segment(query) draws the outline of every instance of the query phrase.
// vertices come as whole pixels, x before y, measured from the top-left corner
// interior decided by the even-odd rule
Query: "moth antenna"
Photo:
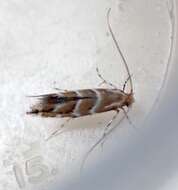
[[[127,63],[125,59],[118,43],[112,30],[110,23],[110,15],[111,9],[110,7],[107,13],[107,22],[109,30],[115,45],[122,59],[125,66],[126,70],[128,74],[128,76],[130,83],[131,91],[130,89],[130,94],[133,94],[133,84],[131,76]]]
[[[91,152],[101,143],[105,141],[105,137],[106,138],[116,129],[118,125],[120,125],[121,122],[125,119],[124,115],[116,125],[109,130],[106,132],[108,133],[106,133],[99,139],[98,140],[89,150],[85,155],[82,161],[80,169],[80,173],[82,173],[83,168],[88,157]]]
[[[123,90],[124,92],[126,87],[128,80],[129,82],[130,77],[128,77],[125,81],[123,87],[122,91]],[[134,74],[130,75],[133,76],[133,75]]]
[[[103,136],[93,145],[85,155],[82,161],[80,169],[80,172],[81,174],[84,167],[86,161],[89,155],[97,146],[98,145],[103,141],[106,135],[104,136]]]

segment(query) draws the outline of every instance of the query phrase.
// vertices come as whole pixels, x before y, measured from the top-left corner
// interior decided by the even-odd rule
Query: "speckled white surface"
[[[25,113],[33,102],[25,96],[53,92],[55,87],[65,89],[96,88],[100,81],[95,70],[97,64],[104,78],[121,88],[127,76],[120,57],[116,50],[108,31],[106,20],[106,11],[111,7],[111,22],[113,30],[127,60],[131,72],[133,76],[136,101],[130,113],[131,120],[138,126],[142,123],[145,117],[151,108],[163,80],[171,45],[171,27],[166,0],[92,0],[88,1],[76,0],[49,0],[5,0],[0,2],[0,101],[0,156],[1,160],[0,189],[4,190],[32,189],[45,185],[57,179],[61,183],[67,179],[77,175],[83,156],[102,134],[104,125],[112,116],[112,112],[73,120],[68,124],[72,129],[46,143],[44,139],[57,129],[64,120],[57,118],[47,119],[28,116]],[[110,140],[117,139],[118,144],[125,141],[134,130],[125,120],[121,125],[122,129],[118,130],[116,135],[111,135]],[[96,152],[100,153],[100,148]]]

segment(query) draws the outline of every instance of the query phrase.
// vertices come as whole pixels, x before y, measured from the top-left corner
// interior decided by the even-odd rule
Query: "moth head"
[[[129,107],[133,104],[135,100],[134,101],[133,93],[129,93],[131,94],[127,94],[127,97],[125,103],[126,106]]]

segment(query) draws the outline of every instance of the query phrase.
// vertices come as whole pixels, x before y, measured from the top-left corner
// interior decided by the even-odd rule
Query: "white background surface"
[[[0,155],[1,159],[0,190],[19,189],[19,185],[24,189],[33,189],[51,182],[57,179],[59,183],[78,175],[78,171],[83,157],[87,151],[102,134],[105,125],[113,113],[109,113],[73,120],[69,124],[72,129],[48,142],[43,141],[64,121],[59,118],[46,119],[38,117],[32,117],[25,114],[33,101],[25,96],[54,92],[54,86],[63,89],[96,88],[100,81],[95,70],[97,64],[104,78],[112,82],[121,88],[127,76],[120,57],[115,48],[107,29],[106,16],[108,8],[112,8],[110,20],[113,30],[127,60],[130,70],[133,75],[135,96],[136,101],[130,113],[131,120],[138,126],[142,123],[152,106],[160,88],[163,80],[170,52],[171,40],[171,22],[166,0],[124,0],[117,1],[95,0],[86,1],[58,0],[34,0],[30,1],[16,0],[1,0],[0,5],[0,84],[1,88],[0,95],[0,136]],[[136,131],[125,121],[120,125],[120,129],[107,140],[115,144],[119,143],[118,149],[123,149],[124,144]],[[101,149],[94,151],[101,157]],[[32,164],[26,168],[27,163]],[[107,149],[107,142],[105,148]]]

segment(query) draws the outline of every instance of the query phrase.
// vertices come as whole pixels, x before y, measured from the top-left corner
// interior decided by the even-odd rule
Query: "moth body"
[[[73,118],[105,112],[113,110],[117,111],[125,106],[129,107],[134,101],[133,96],[132,94],[125,93],[124,91],[117,89],[103,89],[100,88],[96,89],[86,89],[75,91],[69,91],[58,93],[42,95],[38,96],[39,100],[39,102],[33,106],[32,107],[30,112],[27,113],[32,114],[38,114],[44,117],[69,117]]]

